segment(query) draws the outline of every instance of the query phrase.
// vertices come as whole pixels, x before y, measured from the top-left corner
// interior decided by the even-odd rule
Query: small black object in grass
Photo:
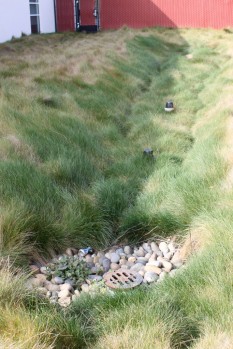
[[[174,105],[173,101],[170,100],[166,102],[165,106],[165,110],[166,112],[170,112],[174,110]]]
[[[153,154],[153,150],[150,148],[145,148],[143,152],[143,155],[146,157],[155,159],[153,158],[155,158]]]

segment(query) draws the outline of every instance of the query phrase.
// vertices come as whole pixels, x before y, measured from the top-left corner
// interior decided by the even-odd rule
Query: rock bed
[[[104,252],[100,251],[92,254],[84,254],[81,250],[77,250],[72,248],[67,249],[64,255],[58,256],[45,266],[39,268],[35,265],[31,265],[31,269],[34,276],[28,279],[27,286],[32,289],[36,289],[42,296],[49,298],[51,303],[57,303],[66,308],[83,293],[87,293],[91,295],[102,293],[107,293],[114,294],[113,290],[106,286],[103,278],[105,274],[110,271],[125,270],[131,270],[140,274],[143,278],[142,284],[148,284],[162,281],[167,275],[174,276],[176,272],[183,264],[180,255],[179,247],[173,241],[163,241],[152,242],[146,242],[137,247],[125,246],[120,246],[113,247]]]

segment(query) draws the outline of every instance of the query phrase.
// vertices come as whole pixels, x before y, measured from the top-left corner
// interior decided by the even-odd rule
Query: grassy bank
[[[96,348],[100,349],[133,348],[219,348],[222,342],[227,349],[231,347],[233,332],[231,321],[232,307],[231,297],[232,281],[230,277],[232,232],[232,143],[231,139],[232,121],[232,67],[231,32],[191,30],[184,31],[157,29],[138,31],[123,29],[116,32],[109,32],[91,36],[69,34],[26,38],[2,45],[0,49],[0,135],[1,255],[25,266],[28,258],[60,251],[71,245],[78,247],[89,245],[98,248],[103,248],[115,242],[127,239],[131,242],[153,236],[165,236],[176,235],[185,241],[184,256],[192,252],[188,265],[176,278],[166,280],[158,286],[119,294],[114,297],[93,299],[83,298],[65,313],[35,300],[32,294],[21,298],[14,295],[1,305],[2,313],[0,324],[11,322],[14,299],[17,299],[17,317],[19,322],[25,318],[25,326],[35,334],[30,344],[32,348]],[[28,348],[26,338],[16,331],[17,325],[14,321],[10,328],[0,327],[4,347]],[[164,103],[169,97],[175,101],[176,111],[171,115],[163,111]],[[145,147],[153,148],[156,160],[143,158],[142,152]],[[3,299],[8,291],[1,285]],[[9,270],[3,269],[3,273],[9,277]]]

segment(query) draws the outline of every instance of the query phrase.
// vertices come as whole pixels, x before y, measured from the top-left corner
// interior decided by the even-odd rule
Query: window
[[[40,32],[40,26],[39,9],[39,5],[38,0],[29,0],[30,10],[31,29],[31,32],[34,34],[36,34]]]

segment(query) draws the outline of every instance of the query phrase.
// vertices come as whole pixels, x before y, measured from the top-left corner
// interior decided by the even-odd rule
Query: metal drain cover
[[[112,288],[118,289],[119,288],[123,289],[127,289],[135,287],[142,283],[143,279],[143,278],[138,272],[120,269],[118,270],[113,272],[109,272],[107,273],[103,276],[105,281],[106,285]]]

